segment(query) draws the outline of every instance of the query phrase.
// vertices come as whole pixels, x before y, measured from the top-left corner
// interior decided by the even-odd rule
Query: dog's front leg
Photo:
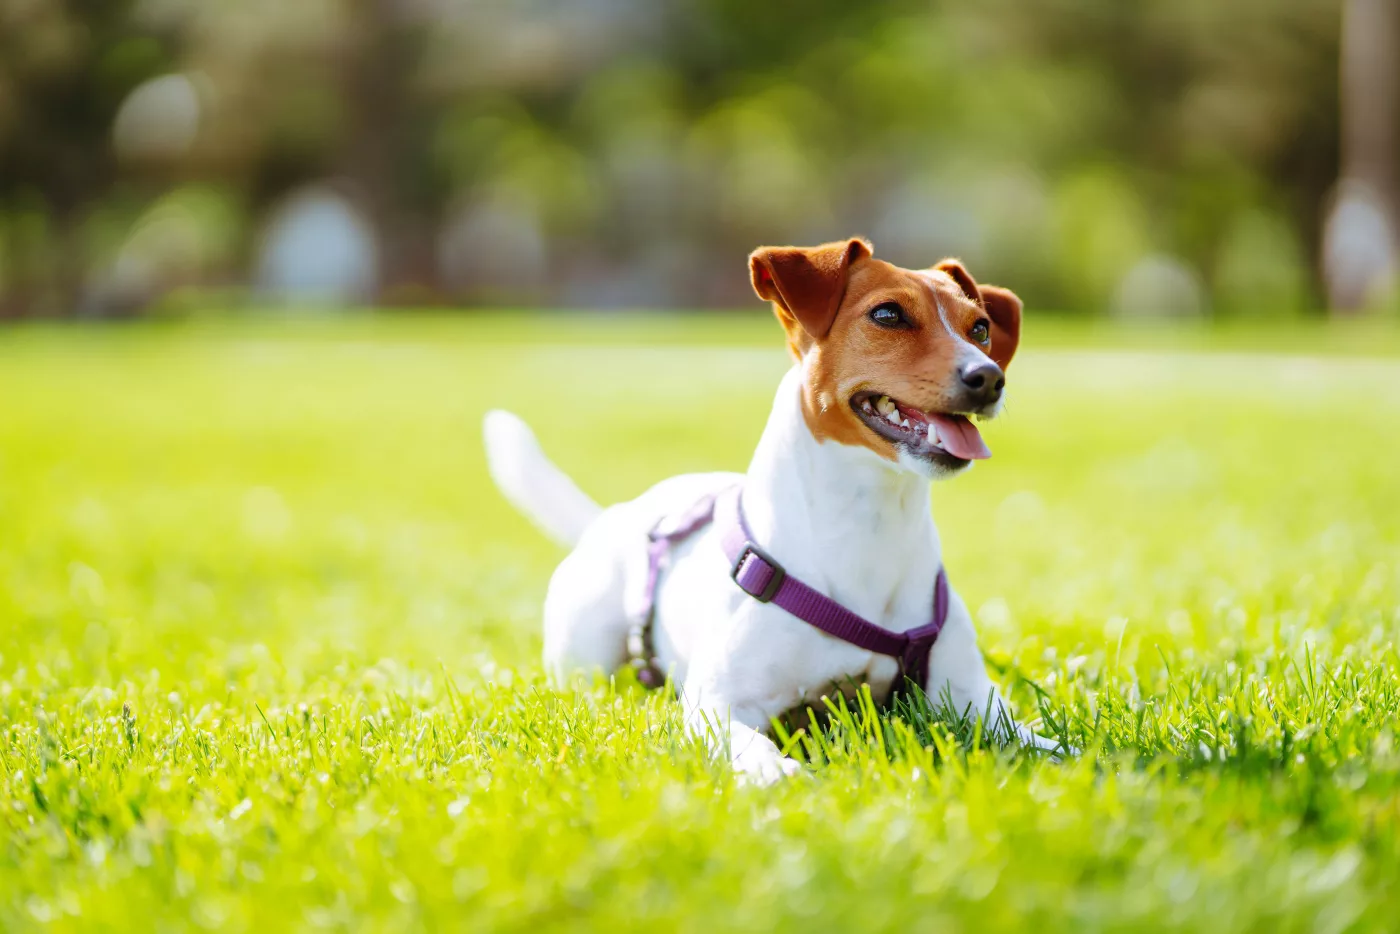
[[[774,742],[755,725],[769,722],[759,712],[726,702],[720,694],[712,690],[703,693],[682,691],[686,725],[694,733],[703,738],[716,755],[727,758],[741,779],[758,784],[769,784],[800,771],[800,763],[783,755]]]
[[[977,643],[970,616],[960,600],[955,600],[946,625],[930,652],[928,682],[924,688],[934,705],[950,697],[954,711],[991,718],[989,725],[1011,725],[1023,746],[1059,755],[1074,755],[1078,750],[1036,733],[1032,728],[1016,721],[1007,702],[988,674]]]

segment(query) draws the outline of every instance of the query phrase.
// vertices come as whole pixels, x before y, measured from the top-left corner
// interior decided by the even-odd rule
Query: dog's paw
[[[787,776],[795,775],[801,772],[803,766],[797,761],[782,755],[775,749],[769,749],[757,746],[752,746],[733,757],[732,763],[739,779],[743,783],[762,786],[772,784]]]

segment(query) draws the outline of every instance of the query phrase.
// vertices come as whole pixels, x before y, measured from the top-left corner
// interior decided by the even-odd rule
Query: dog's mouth
[[[950,469],[964,468],[973,460],[990,458],[991,453],[974,424],[964,415],[923,411],[876,392],[864,391],[854,395],[849,402],[857,415],[872,431],[891,442],[903,446],[910,455],[930,460]]]

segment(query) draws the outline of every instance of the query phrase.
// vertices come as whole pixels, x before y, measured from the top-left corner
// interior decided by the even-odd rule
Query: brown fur
[[[1005,369],[1019,342],[1021,303],[1011,291],[991,286],[979,286],[958,261],[946,260],[929,270],[908,270],[874,258],[866,240],[854,239],[811,248],[765,247],[751,253],[750,266],[755,293],[773,303],[775,314],[787,334],[789,349],[805,368],[803,408],[808,425],[818,439],[865,446],[886,459],[895,460],[895,448],[865,425],[850,407],[851,396],[865,390],[880,392],[925,411],[950,411],[958,389],[957,357],[959,344],[948,330],[968,336],[978,320],[989,320],[991,344],[980,348]],[[913,327],[907,330],[886,330],[868,319],[868,312],[888,300],[899,303]],[[945,328],[939,309],[948,317]]]
[[[1005,371],[1018,345],[1022,308],[1022,303],[1014,293],[1004,288],[988,285],[979,286],[958,260],[946,259],[937,264],[935,268],[947,272],[967,297],[984,308],[992,325],[992,345],[988,355]]]
[[[760,297],[773,303],[775,313],[789,335],[789,348],[799,357],[811,340],[823,339],[829,331],[842,301],[851,265],[871,256],[870,244],[862,239],[854,238],[844,242],[834,242],[811,248],[783,247],[767,247],[754,251],[750,256],[751,284]]]

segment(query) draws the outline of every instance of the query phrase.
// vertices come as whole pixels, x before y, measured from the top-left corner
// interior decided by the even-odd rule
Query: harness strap
[[[946,575],[941,567],[936,581],[933,621],[904,633],[898,633],[872,623],[789,574],[777,561],[755,544],[742,512],[742,487],[736,486],[720,494],[714,515],[720,527],[722,546],[731,563],[731,576],[742,591],[761,602],[771,602],[821,631],[866,650],[893,657],[901,661],[901,675],[922,687],[926,685],[928,656],[946,620],[949,601]]]
[[[664,516],[650,532],[647,551],[648,565],[643,602],[636,621],[629,631],[628,646],[630,661],[640,683],[649,688],[661,687],[665,682],[666,676],[656,656],[653,636],[656,595],[660,574],[674,545],[688,537],[712,521],[717,494],[711,493],[701,498],[691,509],[677,517]]]
[[[665,682],[656,657],[652,637],[656,590],[661,570],[674,543],[685,538],[713,520],[719,524],[722,548],[731,564],[731,576],[738,587],[755,600],[776,605],[819,630],[858,647],[899,660],[901,676],[924,688],[927,682],[929,654],[946,621],[950,599],[946,574],[941,567],[936,581],[932,622],[900,634],[868,621],[787,573],[781,564],[756,544],[742,514],[742,487],[737,485],[705,497],[673,523],[663,519],[650,534],[644,612],[629,634],[629,651],[640,682],[652,688]]]

